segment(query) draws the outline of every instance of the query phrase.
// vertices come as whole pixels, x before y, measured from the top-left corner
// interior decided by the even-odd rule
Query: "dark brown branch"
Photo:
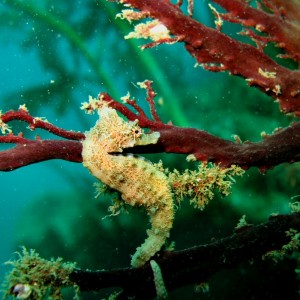
[[[300,231],[300,213],[295,213],[290,215],[280,215],[270,218],[268,222],[261,224],[247,227],[228,237],[212,243],[187,249],[181,251],[169,252],[164,253],[154,259],[160,265],[167,290],[171,291],[182,286],[203,282],[207,282],[212,275],[221,270],[236,267],[239,263],[248,261],[251,259],[260,259],[266,252],[279,249],[290,241],[285,232],[292,228]],[[82,291],[95,290],[100,290],[109,287],[119,287],[124,290],[120,298],[133,297],[137,297],[137,299],[150,299],[156,296],[153,280],[153,275],[149,263],[143,267],[138,269],[133,269],[129,268],[116,270],[98,271],[90,271],[76,270],[71,275],[71,280],[79,286]]]

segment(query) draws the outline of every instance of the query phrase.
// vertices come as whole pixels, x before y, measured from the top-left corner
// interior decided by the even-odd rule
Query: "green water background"
[[[4,112],[25,103],[32,115],[45,117],[51,122],[60,127],[84,132],[92,126],[97,117],[85,115],[79,108],[89,95],[96,96],[101,91],[109,92],[116,100],[130,91],[145,109],[144,91],[137,88],[135,83],[147,79],[153,80],[155,89],[165,104],[159,108],[159,113],[165,122],[172,121],[175,125],[199,128],[226,139],[232,139],[233,134],[239,135],[242,140],[259,141],[261,131],[271,133],[275,128],[288,125],[292,118],[281,115],[274,101],[253,88],[249,89],[243,79],[230,77],[227,73],[210,73],[199,67],[195,68],[195,61],[185,51],[182,44],[160,46],[156,48],[142,51],[137,47],[145,41],[126,40],[122,38],[133,28],[124,21],[115,18],[120,6],[104,1],[28,1],[6,0],[0,2],[0,49],[1,55],[0,86],[1,90],[0,109]],[[92,269],[113,268],[129,265],[130,256],[145,237],[148,220],[143,212],[134,210],[116,217],[103,219],[110,204],[109,197],[94,199],[93,177],[79,164],[55,160],[33,165],[10,172],[0,173],[1,196],[0,201],[0,281],[9,268],[3,265],[23,245],[29,248],[34,248],[44,257],[62,257],[67,260],[76,261],[79,267]],[[232,195],[226,198],[217,195],[203,212],[191,208],[186,201],[177,212],[171,240],[176,242],[176,250],[208,242],[212,239],[230,235],[239,218],[245,214],[249,223],[264,221],[272,213],[286,213],[292,197],[299,195],[299,164],[290,165],[284,164],[264,174],[253,168],[234,186]],[[211,294],[200,299],[230,299],[230,282],[236,282],[248,269],[242,265],[236,272],[216,275],[212,282]],[[183,169],[191,166],[186,163],[184,155],[148,155],[154,162],[163,159],[165,165],[171,168]],[[214,28],[213,17],[205,1],[198,1],[195,7],[195,18]],[[23,131],[27,137],[56,138],[39,130],[31,133],[24,124],[13,123],[15,132]],[[191,288],[174,292],[172,297],[195,297]],[[223,31],[239,39],[235,32],[241,29],[238,25],[226,25]],[[247,279],[250,283],[256,280],[254,267]],[[248,291],[235,288],[235,295],[242,295]],[[271,47],[267,50],[274,56],[278,50]],[[7,149],[8,145],[1,145],[1,149]],[[92,299],[91,295],[85,297]]]

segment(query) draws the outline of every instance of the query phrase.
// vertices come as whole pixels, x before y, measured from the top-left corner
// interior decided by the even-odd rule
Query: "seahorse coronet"
[[[151,229],[147,230],[148,236],[142,245],[136,249],[136,253],[132,256],[131,265],[134,267],[139,267],[143,265],[148,261],[161,249],[168,237],[173,224],[174,214],[174,206],[171,188],[169,184],[167,176],[154,164],[146,160],[133,155],[115,155],[124,149],[138,145],[156,144],[160,135],[158,132],[146,133],[139,127],[137,121],[126,121],[117,114],[116,110],[107,106],[104,106],[98,109],[99,118],[95,126],[85,133],[86,139],[82,142],[83,148],[82,153],[83,165],[98,179],[112,188],[120,192],[123,200],[130,205],[135,206],[144,207],[150,218],[151,225]]]

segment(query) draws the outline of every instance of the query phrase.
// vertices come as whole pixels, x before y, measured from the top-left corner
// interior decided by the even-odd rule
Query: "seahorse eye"
[[[135,138],[137,138],[141,136],[142,134],[142,130],[143,129],[139,128],[136,127],[132,129],[132,132]]]

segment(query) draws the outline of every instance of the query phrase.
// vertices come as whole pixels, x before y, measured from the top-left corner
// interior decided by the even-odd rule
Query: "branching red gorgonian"
[[[300,160],[300,121],[284,129],[279,129],[271,135],[265,135],[259,143],[233,141],[225,140],[198,129],[177,127],[170,124],[164,124],[157,114],[154,103],[155,93],[152,88],[150,81],[144,81],[144,87],[147,92],[147,99],[153,119],[149,119],[146,114],[134,100],[128,98],[125,102],[137,111],[134,112],[127,106],[113,99],[107,93],[102,93],[98,96],[104,101],[108,102],[110,106],[125,116],[131,121],[138,120],[140,126],[160,133],[160,138],[156,145],[138,146],[127,150],[133,153],[156,153],[161,152],[187,154],[193,154],[197,160],[217,163],[227,167],[233,164],[245,169],[254,166],[264,170],[285,162],[295,162]],[[74,162],[82,162],[81,153],[82,148],[80,140],[84,140],[84,134],[76,132],[64,130],[38,118],[31,117],[28,112],[22,108],[17,111],[9,111],[1,116],[3,130],[8,131],[7,123],[13,120],[27,121],[30,129],[41,128],[68,140],[44,140],[40,138],[33,140],[25,139],[22,134],[16,135],[10,132],[6,135],[0,137],[0,142],[17,144],[14,148],[0,151],[0,170],[9,171],[29,164],[51,159],[62,159]]]
[[[285,50],[284,56],[299,61],[299,44],[297,40],[299,29],[298,13],[299,3],[295,1],[262,1],[261,5],[256,8],[251,7],[248,3],[236,0],[230,1],[214,0],[229,12],[220,14],[215,8],[211,6],[213,12],[217,17],[218,29],[212,29],[185,15],[180,9],[181,0],[175,5],[166,0],[151,1],[147,0],[125,0],[120,2],[138,10],[124,10],[121,17],[131,20],[149,17],[155,20],[140,27],[136,26],[135,33],[130,37],[149,37],[154,41],[144,47],[154,46],[161,43],[172,43],[177,41],[185,43],[187,49],[203,67],[211,71],[223,71],[227,70],[232,74],[244,77],[250,85],[255,85],[280,102],[281,109],[285,112],[299,113],[300,72],[282,67],[263,52],[264,46],[269,42],[274,42],[279,47]],[[154,120],[149,119],[137,104],[132,105],[138,112],[134,113],[122,104],[114,100],[107,94],[101,94],[105,101],[109,101],[111,106],[123,114],[130,120],[138,119],[140,127],[145,127],[153,131],[159,131],[161,135],[159,142],[155,145],[132,149],[129,151],[142,153],[151,152],[168,152],[188,154],[194,154],[198,160],[220,163],[224,166],[234,164],[247,168],[254,166],[264,169],[272,167],[284,162],[299,161],[299,123],[294,123],[290,127],[278,130],[271,135],[264,136],[261,142],[257,143],[246,142],[239,143],[221,139],[206,132],[191,128],[181,128],[161,122],[156,113],[153,100],[155,95],[149,83],[147,83],[148,95],[151,110]],[[31,163],[54,158],[60,158],[77,162],[81,161],[81,145],[79,141],[85,138],[83,134],[60,129],[44,121],[30,116],[23,108],[16,112],[7,112],[1,116],[2,124],[2,131],[6,131],[4,126],[11,120],[21,120],[29,123],[31,129],[40,127],[68,140],[53,141],[38,139],[33,141],[26,139],[21,135],[8,134],[0,138],[1,143],[15,143],[16,147],[1,152],[0,170],[11,170]],[[220,32],[223,20],[240,23],[247,27],[245,33],[256,42],[257,47],[240,42]],[[190,1],[189,11],[191,15],[193,1]]]
[[[181,11],[179,6],[173,4],[167,0],[152,1],[148,0],[123,0],[118,2],[138,10],[140,14],[132,10],[132,14],[126,9],[120,16],[131,21],[148,17],[155,21],[136,25],[134,34],[129,34],[127,38],[151,38],[154,42],[143,47],[154,46],[161,43],[183,42],[188,52],[206,69],[210,71],[228,71],[233,75],[237,75],[245,78],[250,86],[256,86],[264,92],[279,101],[281,110],[286,113],[293,112],[298,116],[300,112],[300,70],[291,70],[280,65],[262,51],[269,40],[285,50],[287,56],[299,62],[299,45],[298,41],[299,27],[299,20],[293,17],[289,18],[289,12],[294,9],[299,11],[300,4],[295,1],[288,5],[283,1],[278,1],[272,5],[272,1],[262,1],[265,7],[273,9],[269,14],[260,7],[256,9],[251,7],[249,3],[236,0],[231,1],[221,0],[214,1],[228,10],[228,14],[218,14],[219,19],[217,29],[207,27]],[[243,43],[228,36],[220,31],[222,19],[253,27],[255,31],[246,30],[245,33],[255,41],[258,47]],[[267,35],[262,37],[259,32],[263,32]],[[216,9],[212,7],[216,14]]]
[[[184,14],[181,9],[182,0],[174,4],[167,0],[120,0],[115,1],[126,5],[128,9],[123,11],[119,16],[130,21],[137,20],[134,32],[128,34],[126,38],[151,38],[151,42],[143,46],[143,48],[155,47],[159,44],[181,42],[185,44],[186,49],[196,60],[198,64],[212,72],[227,71],[231,74],[243,77],[250,86],[255,86],[278,101],[283,112],[300,116],[300,71],[286,68],[270,57],[263,51],[268,43],[273,43],[282,49],[281,58],[289,58],[298,64],[300,60],[300,45],[299,41],[300,21],[300,2],[296,0],[260,0],[256,8],[249,5],[250,1],[230,0],[212,0],[220,7],[209,5],[216,18],[216,29],[205,26],[192,17],[193,0],[189,0],[188,15]],[[122,99],[126,104],[119,102],[106,93],[100,93],[99,98],[131,121],[138,120],[138,126],[161,133],[156,144],[136,147],[124,150],[133,153],[152,153],[163,152],[190,155],[196,160],[215,163],[223,167],[237,165],[243,168],[258,167],[262,171],[283,163],[292,163],[300,160],[300,122],[295,122],[285,129],[276,129],[272,135],[263,135],[261,141],[257,143],[225,140],[201,130],[190,128],[182,128],[162,122],[156,110],[154,100],[156,95],[149,80],[140,84],[146,91],[151,114],[150,119],[138,103],[128,95]],[[288,216],[279,215],[270,219],[267,223],[256,226],[246,226],[232,236],[210,244],[180,251],[160,253],[155,258],[163,270],[166,287],[171,290],[180,286],[206,280],[217,271],[234,266],[241,262],[259,258],[267,251],[278,250],[290,240],[285,233],[292,227],[299,231],[299,212]],[[0,171],[10,171],[26,165],[52,159],[60,159],[82,163],[82,141],[86,138],[83,133],[68,131],[57,127],[42,119],[31,116],[24,105],[17,111],[9,111],[0,115],[0,143],[15,144],[12,148],[0,151]],[[76,270],[70,275],[71,281],[83,290],[95,290],[107,287],[118,286],[123,288],[123,293],[119,296],[144,296],[153,297],[155,293],[150,266],[148,264],[141,268],[95,272]],[[34,139],[25,138],[23,133],[15,133],[9,126],[10,121],[22,121],[28,123],[30,131],[39,127],[61,138],[49,141],[38,136]],[[223,20],[241,24],[245,28],[242,33],[250,38],[255,45],[243,43],[222,33]],[[145,18],[152,19],[144,24],[140,21]],[[219,12],[221,6],[227,12]]]
[[[9,111],[3,114],[0,114],[0,129],[4,135],[0,136],[0,143],[16,144],[14,147],[9,149],[0,151],[0,171],[11,171],[20,167],[30,164],[51,159],[61,159],[74,162],[81,162],[81,143],[77,141],[84,139],[84,134],[66,130],[59,128],[40,118],[31,116],[28,112],[26,106],[20,106],[19,111]],[[52,133],[57,136],[63,137],[68,140],[44,140],[37,136],[35,140],[24,138],[23,133],[14,134],[8,125],[9,122],[17,120],[25,122],[29,124],[28,128],[31,130],[35,130],[36,128],[40,128]]]
[[[149,103],[154,120],[148,118],[134,100],[127,100],[127,103],[137,110],[137,113],[133,113],[128,107],[121,103],[114,100],[106,93],[102,93],[98,96],[103,100],[108,102],[110,106],[117,110],[132,121],[137,119],[140,126],[160,133],[160,138],[157,144],[140,147],[136,147],[127,151],[138,153],[149,153],[162,152],[188,154],[193,154],[197,160],[204,161],[209,161],[220,164],[227,167],[233,164],[240,166],[246,169],[253,166],[259,167],[262,171],[284,162],[292,162],[299,161],[300,157],[300,123],[298,122],[284,129],[279,129],[271,135],[264,135],[261,142],[255,143],[248,142],[242,143],[238,141],[233,142],[212,135],[204,131],[191,128],[183,128],[168,124],[164,124],[158,117],[154,107],[154,102],[153,98],[155,94],[152,89],[151,82],[145,80],[145,87],[147,90],[147,100]]]

